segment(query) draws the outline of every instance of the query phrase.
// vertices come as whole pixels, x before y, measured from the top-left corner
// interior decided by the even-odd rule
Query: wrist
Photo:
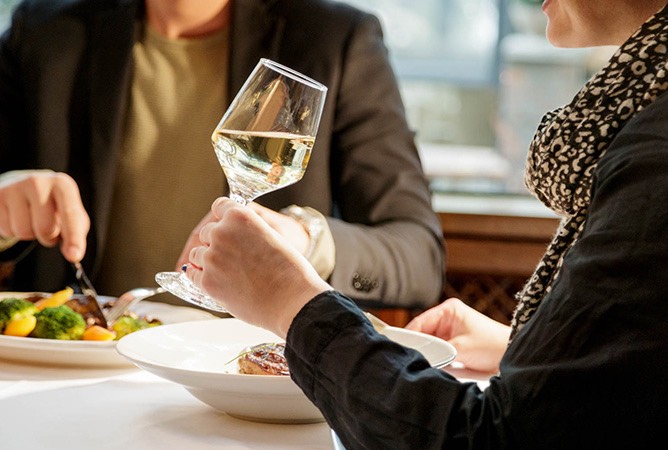
[[[310,260],[313,255],[316,248],[321,239],[324,228],[322,217],[318,214],[308,208],[304,208],[296,205],[291,205],[282,209],[280,212],[294,219],[302,225],[309,237],[309,241],[304,254],[305,257]]]
[[[314,299],[324,293],[332,290],[332,287],[322,280],[318,279],[319,281],[306,286],[293,296],[291,301],[283,303],[283,307],[279,314],[279,318],[275,331],[277,335],[286,338],[289,330],[294,320],[303,308]]]
[[[316,210],[309,207],[301,207],[293,205],[289,207],[282,209],[281,213],[293,218],[303,226],[309,236],[309,242],[304,255],[312,266],[324,280],[328,279],[333,272],[336,261],[336,251],[334,239],[326,217]]]

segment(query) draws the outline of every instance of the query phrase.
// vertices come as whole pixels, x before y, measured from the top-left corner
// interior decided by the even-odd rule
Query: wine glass
[[[266,193],[295,183],[301,179],[307,167],[323,108],[327,90],[324,85],[290,68],[267,59],[261,59],[232,102],[212,134],[213,147],[226,176],[229,188],[229,197],[243,205]],[[157,283],[173,294],[191,303],[216,311],[226,312],[224,308],[203,292],[186,277],[184,265],[182,272],[160,272],[155,276]]]

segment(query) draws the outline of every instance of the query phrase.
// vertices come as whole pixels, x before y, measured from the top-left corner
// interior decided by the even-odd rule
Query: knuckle
[[[80,209],[78,206],[69,202],[59,206],[59,210],[62,215],[70,217],[79,216],[81,217],[81,223],[85,225],[90,220],[87,214]]]
[[[77,187],[76,183],[73,178],[69,175],[63,172],[55,172],[51,174],[51,177],[55,183],[65,186],[70,187]]]
[[[21,240],[31,240],[35,238],[35,234],[30,226],[22,225],[15,225],[12,230],[12,236],[17,238]]]
[[[27,192],[29,196],[34,196],[34,195],[43,191],[45,187],[45,181],[43,176],[37,175],[31,175],[22,180],[22,189]]]
[[[237,220],[246,220],[249,216],[252,210],[246,207],[234,207],[227,209],[226,214],[230,219]]]
[[[36,227],[35,232],[37,236],[41,239],[45,239],[49,240],[52,239],[58,235],[58,229],[54,223],[46,223],[40,225]]]

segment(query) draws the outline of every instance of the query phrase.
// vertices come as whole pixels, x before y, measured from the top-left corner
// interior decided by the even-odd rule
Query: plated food
[[[62,366],[74,366],[82,368],[130,368],[134,365],[116,351],[117,340],[66,340],[34,338],[11,336],[0,333],[0,360],[41,365],[53,367]],[[157,318],[162,324],[172,324],[180,322],[211,319],[216,317],[204,310],[149,301],[142,301],[131,308],[131,311],[139,317]],[[0,292],[0,300],[13,297],[24,298],[37,296],[42,298],[45,294],[26,292]],[[99,300],[103,307],[116,299],[102,295]]]
[[[285,343],[265,343],[249,347],[242,352],[237,359],[238,363],[238,371],[240,374],[263,375],[270,375],[289,376],[290,373],[287,361],[284,355],[285,347]]]
[[[0,333],[8,336],[63,340],[85,340],[100,341],[117,340],[126,335],[139,330],[163,324],[158,319],[146,316],[142,317],[133,312],[129,311],[111,324],[107,324],[105,318],[100,316],[100,310],[94,298],[84,295],[75,295],[72,288],[68,287],[52,294],[37,293],[9,295],[0,299]],[[104,307],[110,307],[114,300],[105,303]]]
[[[271,332],[248,324],[235,318],[222,318],[200,322],[164,325],[127,336],[118,342],[118,352],[139,367],[161,377],[181,385],[200,401],[230,415],[248,420],[278,423],[304,423],[324,421],[322,414],[309,400],[289,376],[246,374],[239,372],[238,360],[241,355],[247,354],[247,349],[274,343],[279,344],[283,341]],[[421,352],[434,367],[441,367],[451,362],[456,354],[454,347],[446,341],[424,334],[390,326],[381,331],[389,338]]]

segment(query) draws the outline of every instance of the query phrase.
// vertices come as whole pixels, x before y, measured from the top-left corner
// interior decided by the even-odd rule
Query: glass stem
[[[229,198],[244,206],[248,204],[249,202],[245,197],[236,192],[230,189]]]

